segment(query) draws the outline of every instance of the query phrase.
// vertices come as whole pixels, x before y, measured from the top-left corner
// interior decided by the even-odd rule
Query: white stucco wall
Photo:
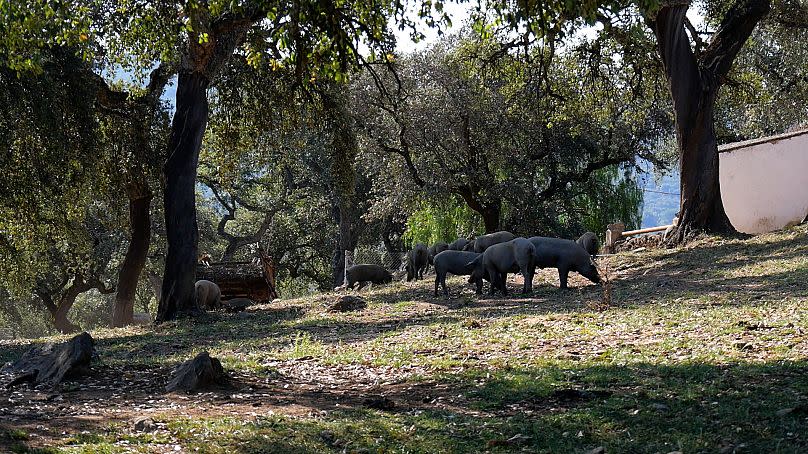
[[[743,233],[761,233],[779,229],[791,224],[801,222],[808,213],[808,129],[767,138],[725,145],[719,148],[720,183],[723,203],[728,216],[734,227]]]

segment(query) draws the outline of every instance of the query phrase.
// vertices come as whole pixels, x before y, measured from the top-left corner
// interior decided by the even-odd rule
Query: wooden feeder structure
[[[247,298],[258,303],[267,303],[279,297],[276,291],[276,268],[272,258],[260,250],[258,256],[251,261],[237,261],[202,263],[197,263],[197,280],[207,280],[215,283],[220,287],[222,300],[227,300],[235,298]]]
[[[674,218],[673,224],[628,231],[625,230],[625,224],[619,223],[608,224],[606,234],[606,253],[615,253],[617,250],[617,246],[634,236],[666,231],[678,223],[678,218]]]

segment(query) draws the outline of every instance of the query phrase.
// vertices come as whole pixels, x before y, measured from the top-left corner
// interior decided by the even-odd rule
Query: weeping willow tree
[[[448,243],[460,237],[465,237],[484,230],[482,220],[479,215],[468,207],[468,205],[452,198],[440,200],[424,200],[419,202],[415,211],[408,217],[404,236],[405,242],[410,247],[416,243],[433,244],[441,241]]]
[[[630,229],[639,228],[642,220],[643,192],[638,181],[636,173],[613,166],[596,171],[583,183],[567,194],[566,203],[554,203],[552,207],[545,205],[535,205],[530,209],[507,203],[503,204],[504,228],[524,237],[536,235],[575,238],[587,230],[601,234],[608,223],[623,222]],[[480,215],[458,200],[450,198],[438,200],[422,200],[416,203],[407,220],[404,238],[409,247],[417,243],[432,244],[440,241],[450,242],[459,237],[466,237],[484,232],[484,226]]]
[[[588,190],[574,199],[582,230],[591,231],[602,236],[607,224],[615,222],[623,222],[628,229],[635,229],[640,227],[642,220],[643,192],[636,178],[636,174],[624,172],[617,167],[612,167],[595,172],[586,184]],[[573,236],[578,232],[572,232]]]

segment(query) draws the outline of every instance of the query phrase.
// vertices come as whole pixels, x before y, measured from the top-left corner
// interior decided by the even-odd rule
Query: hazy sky
[[[439,37],[437,29],[430,28],[421,22],[418,29],[425,34],[427,38],[415,44],[410,38],[408,30],[399,30],[398,26],[391,20],[390,26],[394,31],[397,42],[397,48],[400,52],[409,53],[413,51],[424,49],[436,41]],[[461,3],[448,2],[444,4],[444,9],[450,16],[452,23],[452,27],[446,28],[442,31],[446,34],[454,33],[459,30],[466,22],[469,19],[471,10],[477,3],[473,0],[471,2]],[[703,25],[703,17],[700,2],[694,2],[693,6],[688,9],[687,16],[695,27],[700,30]],[[589,38],[593,38],[596,31],[602,28],[599,24],[594,27],[586,27],[578,32],[582,36]],[[410,17],[416,17],[415,13],[411,11]]]
[[[391,21],[390,27],[394,29],[394,33],[397,41],[397,49],[402,52],[407,53],[417,50],[421,50],[427,47],[438,39],[438,34],[437,29],[429,28],[424,23],[419,24],[419,28],[427,37],[418,43],[414,43],[410,38],[409,34],[409,30],[400,30],[395,23]],[[449,15],[452,22],[452,27],[443,30],[444,33],[450,33],[455,32],[463,26],[465,21],[469,18],[472,5],[468,3],[458,4],[452,2],[444,4],[444,9]],[[411,16],[415,17],[417,15],[412,12]]]
[[[393,30],[396,37],[398,51],[406,53],[424,49],[436,41],[439,37],[437,29],[427,27],[424,23],[419,24],[419,30],[423,32],[426,38],[418,43],[414,43],[410,38],[409,34],[409,30],[399,30],[398,26],[391,21],[390,25]],[[471,9],[476,2],[472,2],[460,3],[448,2],[444,4],[444,8],[451,18],[452,23],[452,27],[444,28],[443,32],[447,34],[456,32],[466,23],[469,18]],[[698,5],[689,9],[687,16],[696,27],[700,28],[704,18],[700,15]],[[176,90],[175,81],[173,81],[167,88],[163,98],[169,101],[173,104]],[[592,37],[599,26],[588,29],[584,29],[580,33],[585,36]],[[415,11],[411,11],[410,17],[416,17]]]

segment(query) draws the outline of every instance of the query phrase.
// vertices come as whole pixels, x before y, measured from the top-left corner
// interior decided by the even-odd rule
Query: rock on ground
[[[139,432],[153,432],[158,428],[155,422],[151,417],[146,416],[142,416],[135,419],[133,426],[134,431]]]

